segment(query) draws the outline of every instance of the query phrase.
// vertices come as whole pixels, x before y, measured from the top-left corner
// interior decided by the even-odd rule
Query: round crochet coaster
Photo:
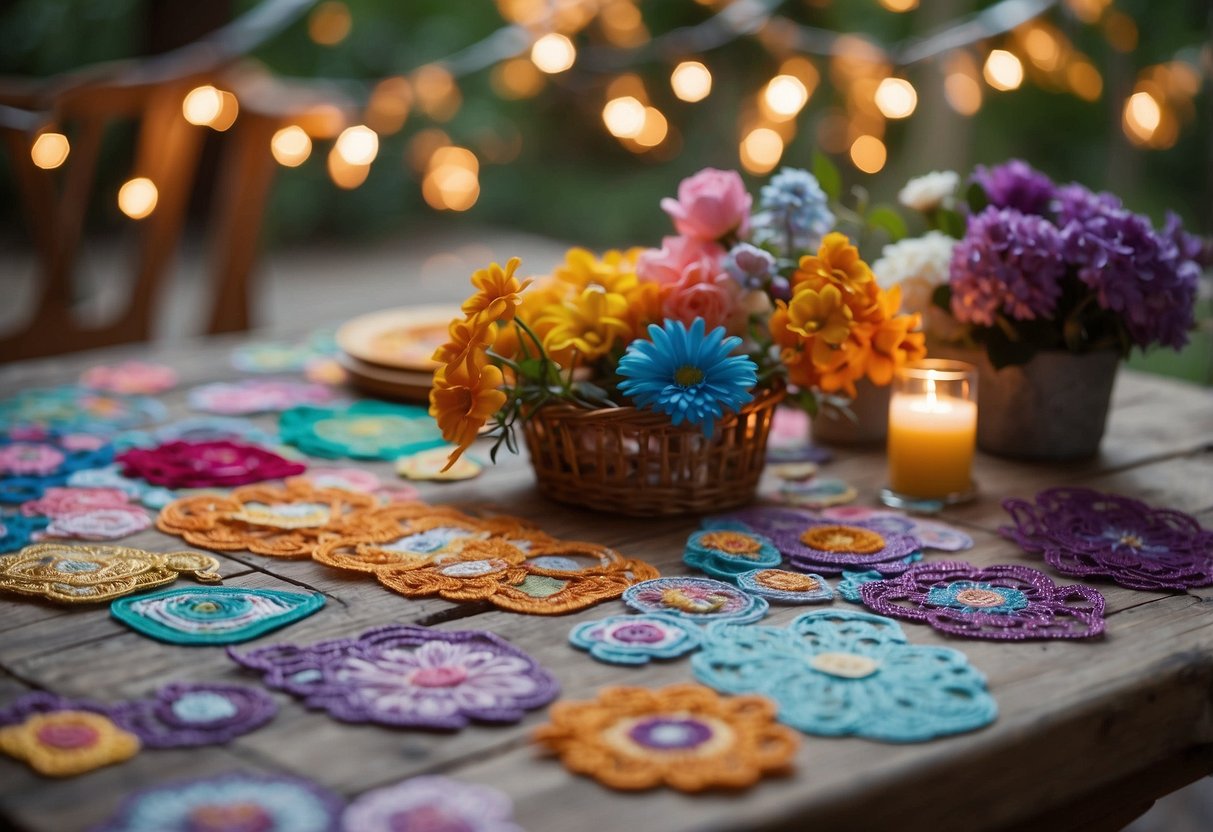
[[[371,722],[389,726],[457,730],[473,720],[495,723],[513,723],[522,719],[526,711],[546,704],[558,696],[558,682],[530,656],[493,633],[482,631],[440,631],[406,625],[390,625],[366,631],[357,638],[325,641],[304,648],[284,643],[240,653],[229,647],[227,652],[237,663],[262,673],[265,684],[303,699],[308,707],[327,711],[333,718],[352,723]]]
[[[152,698],[120,703],[109,710],[115,723],[138,737],[146,748],[178,748],[222,744],[259,728],[271,721],[277,713],[277,706],[272,697],[261,690],[241,685],[218,683],[172,683],[160,688]]]
[[[33,427],[63,431],[95,432],[106,434],[163,420],[168,412],[162,403],[150,397],[103,393],[76,386],[62,386],[50,388],[30,388],[0,402],[0,424],[13,428]]]
[[[70,777],[131,758],[140,750],[139,737],[120,728],[109,717],[95,712],[79,710],[56,710],[32,714],[21,722],[0,728],[0,752],[25,762],[39,774],[52,777]]]
[[[139,790],[125,799],[113,817],[91,832],[265,832],[335,832],[344,801],[336,794],[309,781],[287,776],[236,772],[213,777],[158,785]]]
[[[784,480],[779,488],[778,495],[779,500],[788,504],[810,508],[821,508],[849,503],[857,498],[858,491],[844,481],[834,478],[816,477],[806,481]]]
[[[41,497],[48,488],[63,485],[75,471],[107,465],[113,460],[114,448],[107,440],[86,434],[54,434],[36,430],[31,432],[0,435],[0,503],[21,503]]]
[[[924,548],[953,552],[973,548],[974,542],[969,535],[941,522],[884,510],[858,506],[840,506],[824,509],[821,513],[821,519],[845,523],[862,522],[865,526],[887,533],[903,533],[915,536]]]
[[[736,583],[739,588],[748,593],[762,597],[773,603],[786,604],[802,604],[825,603],[832,601],[833,593],[829,584],[823,576],[778,569],[755,569],[736,576]]]
[[[782,561],[782,555],[769,539],[752,532],[728,529],[714,528],[695,532],[689,538],[684,549],[683,562],[720,580],[734,581],[737,575],[757,568],[779,566]]]
[[[182,573],[191,574],[196,580],[207,583],[219,581],[219,562],[211,556],[185,551],[158,553],[127,547],[96,545],[72,545],[53,543],[40,543],[25,548],[16,554],[0,557],[0,591],[41,597],[61,603],[99,603],[137,591],[171,583]]]
[[[1014,525],[1001,528],[1001,533],[1030,552],[1041,552],[1046,562],[1065,575],[1084,577],[1106,577],[1125,587],[1144,590],[1179,589],[1213,584],[1213,530],[1204,529],[1193,516],[1171,509],[1155,509],[1136,499],[1080,488],[1055,488],[1038,493],[1035,503],[1013,499],[1003,500],[1003,506],[1011,515]]]
[[[323,458],[385,459],[390,460],[446,444],[437,425],[424,408],[364,400],[344,409],[312,407],[296,407],[282,413],[279,427],[282,440],[310,455]]]
[[[337,394],[330,388],[324,385],[285,379],[264,379],[254,378],[231,383],[223,382],[208,384],[193,388],[188,395],[189,407],[198,411],[222,415],[239,416],[282,411],[299,405],[331,403],[337,399]]]
[[[834,736],[852,735],[889,742],[913,742],[973,730],[991,723],[997,715],[996,703],[986,690],[985,680],[959,650],[909,645],[897,623],[887,618],[850,610],[821,610],[800,615],[784,629],[722,622],[707,629],[703,647],[691,660],[696,679],[726,694],[752,693],[766,695],[778,703],[780,721],[806,733]]]
[[[144,394],[153,395],[172,389],[178,382],[178,376],[175,370],[167,366],[131,360],[112,365],[100,365],[92,367],[81,374],[80,385],[93,390],[122,394]]]
[[[149,484],[140,480],[127,477],[122,474],[118,462],[103,467],[78,471],[71,474],[66,481],[68,486],[80,488],[102,488],[119,490],[131,500],[136,501],[149,508],[159,509],[176,498],[176,494],[170,490]]]
[[[481,474],[483,467],[480,463],[466,455],[461,456],[454,464],[447,468],[448,458],[454,447],[445,445],[400,458],[396,462],[395,467],[397,474],[410,480],[459,481],[475,478]]]
[[[613,687],[600,690],[596,699],[589,701],[561,701],[550,709],[550,723],[535,731],[535,741],[557,755],[569,770],[594,778],[610,788],[632,791],[665,786],[687,792],[749,788],[765,776],[789,773],[800,740],[793,732],[776,723],[774,703],[758,696],[722,697],[702,685],[682,684],[655,690],[630,687]]]
[[[113,617],[140,633],[164,642],[183,645],[233,644],[250,640],[310,616],[325,605],[323,594],[234,587],[197,587],[193,588],[176,588],[114,601],[109,610]]]
[[[570,631],[569,640],[574,647],[589,651],[592,657],[607,663],[626,665],[644,665],[651,659],[676,659],[698,648],[700,641],[699,628],[674,617],[656,614],[614,616],[578,624]]]
[[[342,815],[341,832],[523,832],[512,820],[513,805],[508,797],[495,789],[438,776],[420,776],[392,785],[365,792],[353,800]]]
[[[739,622],[754,622],[767,615],[769,605],[765,599],[750,595],[726,583],[708,578],[682,577],[666,577],[642,582],[629,588],[623,594],[623,601],[630,607],[643,613],[662,613],[697,623],[708,623],[718,620],[731,620]]]
[[[1104,633],[1104,597],[1095,589],[1081,585],[1058,586],[1044,573],[1026,566],[1006,565],[980,567],[960,562],[941,562],[917,565],[898,578],[865,583],[859,590],[863,604],[878,613],[918,623],[926,623],[935,629],[952,635],[983,639],[1006,640],[1091,638]]]
[[[51,487],[47,489],[40,498],[21,504],[22,514],[49,518],[48,526],[36,537],[91,540],[112,540],[132,535],[151,527],[151,518],[141,506],[131,503],[128,494],[120,489],[104,488]]]
[[[147,449],[135,448],[124,452],[117,457],[125,476],[139,478],[158,486],[173,488],[196,488],[231,487],[301,474],[307,469],[304,464],[287,460],[278,454],[258,446],[225,440],[201,442],[171,442]]]

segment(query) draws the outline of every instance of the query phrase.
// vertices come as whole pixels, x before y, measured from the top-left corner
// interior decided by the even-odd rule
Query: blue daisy
[[[697,317],[689,329],[681,322],[667,319],[662,327],[655,324],[648,326],[650,341],[638,340],[631,343],[618,365],[618,373],[625,379],[618,387],[640,407],[647,407],[670,416],[672,424],[678,425],[685,421],[702,427],[705,436],[712,437],[716,419],[721,417],[726,409],[734,411],[754,398],[749,391],[757,383],[757,367],[747,355],[730,355],[742,342],[737,336],[725,337],[724,327],[718,327],[705,335],[705,322]]]

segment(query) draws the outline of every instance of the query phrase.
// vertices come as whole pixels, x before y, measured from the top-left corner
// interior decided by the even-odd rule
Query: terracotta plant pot
[[[969,351],[963,358],[979,367],[977,446],[985,452],[1011,458],[1060,461],[1087,458],[1097,453],[1104,433],[1114,380],[1120,357],[1117,352],[1108,350],[1083,354],[1055,351],[1040,352],[1028,363],[995,370],[984,351]]]
[[[887,439],[889,405],[891,386],[877,387],[865,378],[857,382],[857,397],[849,404],[850,415],[824,405],[812,421],[812,439],[817,443],[837,445],[875,445],[883,443]]]

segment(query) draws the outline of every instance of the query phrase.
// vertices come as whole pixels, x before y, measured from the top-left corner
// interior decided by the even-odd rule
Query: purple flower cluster
[[[1000,313],[1014,320],[1056,320],[1070,316],[1073,310],[1058,308],[1067,286],[1086,286],[1094,305],[1088,308],[1109,313],[1117,328],[1134,344],[1143,347],[1156,343],[1178,349],[1186,345],[1194,320],[1194,306],[1200,269],[1213,263],[1213,248],[1183,230],[1176,215],[1169,214],[1162,230],[1155,230],[1148,218],[1128,211],[1114,194],[1093,192],[1078,183],[1056,186],[1048,177],[1018,159],[991,168],[977,167],[972,178],[985,190],[990,206],[969,219],[967,233],[955,249],[950,270],[952,312],[959,321],[989,327]]]
[[[1062,240],[1057,228],[1043,218],[1014,209],[991,206],[969,220],[967,235],[955,247],[951,264],[952,312],[962,322],[991,326],[1000,310],[1018,321],[1052,317],[1061,294],[1060,282],[1067,267],[1062,256]]]

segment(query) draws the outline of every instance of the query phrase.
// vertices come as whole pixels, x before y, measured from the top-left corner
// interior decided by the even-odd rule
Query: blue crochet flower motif
[[[851,603],[862,604],[861,587],[868,582],[883,580],[883,576],[879,572],[872,570],[860,572],[844,571],[842,573],[843,579],[837,584],[837,592],[843,599]]]
[[[693,533],[688,539],[683,556],[684,563],[715,578],[732,582],[740,574],[757,568],[778,566],[782,561],[782,556],[769,539],[750,531],[712,528]]]
[[[110,488],[118,490],[149,508],[159,509],[176,499],[177,495],[171,490],[149,484],[141,480],[126,477],[120,473],[121,465],[115,463],[104,467],[89,469],[74,472],[67,478],[67,485],[74,487],[93,488]]]
[[[235,644],[249,640],[309,616],[324,606],[324,596],[318,593],[302,593],[277,590],[231,587],[172,588],[159,592],[117,599],[111,604],[110,611],[113,617],[140,633],[164,642],[185,645]]]
[[[147,396],[104,393],[73,385],[48,388],[30,388],[0,402],[0,425],[6,429],[16,427],[40,427],[54,430],[109,433],[162,420],[167,416],[167,409],[157,400]]]
[[[642,613],[661,613],[699,624],[725,620],[741,623],[757,621],[767,614],[770,604],[763,598],[750,595],[729,584],[708,578],[688,577],[664,577],[641,582],[628,587],[621,597],[626,605]]]
[[[671,616],[658,614],[612,616],[602,619],[585,622],[574,627],[570,633],[569,642],[576,647],[588,651],[592,657],[604,662],[625,665],[644,665],[652,658],[673,659],[697,649],[701,641],[700,628]]]
[[[730,355],[742,342],[737,336],[725,337],[724,327],[718,327],[705,335],[705,321],[697,317],[689,329],[680,321],[667,319],[662,327],[652,323],[648,329],[650,340],[634,340],[618,363],[617,371],[625,380],[619,384],[620,391],[632,398],[640,408],[647,407],[670,416],[673,426],[685,421],[700,426],[707,437],[712,437],[716,418],[720,418],[725,410],[737,411],[739,407],[753,399],[750,390],[757,382],[757,367],[747,355]]]
[[[964,613],[1011,614],[1028,606],[1029,602],[1027,595],[1018,589],[977,581],[959,580],[943,586],[930,587],[926,601],[927,605],[953,608]],[[974,590],[989,593],[995,593],[1003,598],[1003,602],[993,606],[974,606],[972,602],[966,603],[958,598],[961,593]]]
[[[19,514],[1,514],[0,519],[0,553],[16,551],[29,544],[34,534],[39,531],[46,528],[49,523],[49,518],[38,516],[27,516]]]
[[[987,690],[984,676],[969,665],[964,654],[951,648],[910,645],[896,621],[864,612],[845,610],[820,610],[798,616],[785,629],[720,622],[708,628],[702,651],[691,658],[696,679],[726,694],[758,693],[775,700],[779,707],[779,720],[803,732],[828,736],[857,736],[889,742],[913,742],[973,730],[993,722],[998,706]]]
[[[833,592],[827,580],[820,575],[804,573],[781,569],[755,569],[736,576],[736,583],[739,588],[749,593],[766,599],[771,602],[785,604],[805,604],[830,602],[833,598]]]
[[[279,428],[282,441],[298,448],[311,456],[324,458],[391,459],[444,445],[445,441],[436,423],[424,408],[369,401],[364,401],[343,409],[308,406],[297,406],[284,411],[280,418]]]

